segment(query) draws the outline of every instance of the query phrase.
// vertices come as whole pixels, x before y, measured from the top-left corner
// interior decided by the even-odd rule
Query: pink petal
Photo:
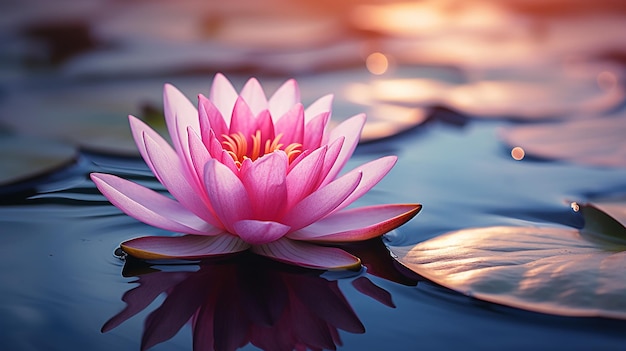
[[[199,132],[200,128],[198,116],[198,112],[193,104],[176,88],[169,84],[165,84],[163,96],[164,102],[164,110],[167,127],[174,146],[178,152],[181,152],[186,144],[186,130],[188,126]]]
[[[327,146],[327,150],[325,156],[323,165],[320,171],[318,176],[316,176],[317,180],[317,184],[315,184],[314,189],[318,188],[324,179],[326,179],[327,175],[338,156],[342,146],[343,142],[343,138],[337,138],[334,142]],[[298,155],[294,161],[289,165],[288,174],[301,162],[305,160],[314,150],[308,149]]]
[[[212,158],[216,158],[221,160],[223,150],[224,150],[222,145],[221,143],[217,138],[213,130],[210,130],[209,133],[208,140],[203,139],[203,143],[204,143]]]
[[[240,252],[248,249],[251,246],[234,235],[225,233],[215,236],[187,235],[171,237],[161,236],[149,236],[137,238],[126,241],[121,244],[123,251],[134,257],[141,259],[197,259]]]
[[[234,104],[238,97],[238,94],[228,79],[223,74],[219,73],[215,75],[212,86],[210,91],[209,98],[221,113],[224,118],[226,124],[229,126]]]
[[[345,175],[311,194],[295,205],[285,216],[280,222],[291,227],[295,230],[305,227],[325,216],[329,213],[348,197],[357,187],[361,179],[361,173],[354,173]]]
[[[240,167],[238,172],[233,172],[238,175],[239,179],[242,179],[242,175],[249,170],[252,166],[254,162],[250,159],[249,158],[245,158],[241,163]]]
[[[287,191],[287,208],[290,208],[314,191],[319,183],[320,176],[327,150],[328,150],[328,146],[323,146],[312,152],[294,166],[289,172],[286,177]]]
[[[214,158],[218,160],[235,174],[239,174],[239,169],[236,164],[234,160],[226,150],[222,150],[221,154],[221,158]]]
[[[304,151],[297,155],[295,159],[290,163],[288,169],[288,173],[290,173],[293,168],[300,162],[310,155],[311,151],[312,150],[304,150]]]
[[[345,138],[341,137],[329,144],[329,146],[320,175],[320,178],[316,187],[320,187],[326,179],[328,179],[330,170],[332,169],[343,147],[344,139]]]
[[[320,147],[323,137],[325,129],[330,117],[330,112],[325,112],[315,117],[306,123],[304,136],[303,149],[315,149]]]
[[[274,242],[262,245],[253,246],[251,250],[256,253],[279,261],[300,266],[319,269],[346,269],[359,267],[361,263],[360,259],[338,248],[320,246],[294,241],[287,239],[282,239]]]
[[[250,220],[242,220],[234,223],[234,228],[237,235],[246,242],[253,245],[257,245],[270,243],[279,239],[285,235],[289,231],[290,227],[277,222],[270,221]]]
[[[395,164],[397,160],[397,156],[389,156],[380,158],[357,167],[348,173],[357,172],[361,172],[363,176],[356,190],[341,204],[333,211],[335,212],[348,206],[366,193],[385,177]]]
[[[272,220],[277,218],[283,213],[287,198],[288,191],[286,181],[288,161],[287,155],[281,151],[277,151],[266,155],[258,159],[254,162],[246,162],[246,166],[242,166],[240,173],[240,178],[246,190],[252,206],[252,213],[253,218],[263,220]]]
[[[319,242],[349,242],[366,240],[380,236],[402,225],[411,219],[421,210],[422,206],[418,204],[393,204],[389,205],[379,205],[350,209],[334,213],[312,224],[297,231],[288,234],[287,237],[291,239]]]
[[[343,122],[331,131],[329,139],[331,142],[340,137],[345,137],[345,139],[340,153],[336,161],[333,165],[327,177],[322,184],[326,184],[330,182],[334,179],[344,166],[353,153],[359,141],[362,129],[365,123],[365,114],[359,114]]]
[[[234,233],[234,223],[243,219],[248,219],[252,213],[251,204],[246,189],[238,177],[228,167],[214,159],[210,159],[205,166],[205,184],[208,196],[218,217],[230,233]]]
[[[204,167],[209,160],[213,158],[196,132],[189,128],[188,131],[188,146],[194,179],[198,183],[197,189],[201,189],[204,193]]]
[[[203,235],[218,235],[222,230],[207,223],[177,202],[152,190],[113,175],[98,173],[92,173],[91,178],[102,193],[109,201],[128,215],[150,225],[170,231]]]
[[[303,143],[304,139],[304,113],[302,104],[296,104],[275,123],[275,131],[276,135],[283,134],[279,142],[285,146],[286,146],[292,143]]]
[[[199,191],[203,191],[197,182],[192,179],[194,175],[185,176],[186,171],[183,167],[179,158],[169,147],[164,148],[155,141],[148,135],[144,133],[144,140],[147,157],[150,162],[151,168],[159,180],[178,201],[183,206],[204,220],[214,226],[221,226],[219,222],[209,208],[208,199]],[[194,190],[191,184],[196,186]]]
[[[332,108],[332,104],[334,96],[331,93],[320,98],[311,104],[305,111],[305,122],[308,122],[320,114],[328,112],[330,114]]]
[[[273,121],[270,112],[267,110],[262,110],[256,117],[256,122],[255,120],[256,126],[253,132],[260,131],[261,133],[261,140],[270,140],[274,139],[275,135],[275,130]]]
[[[209,199],[204,186],[204,171],[206,163],[212,158],[199,136],[189,127],[188,134],[189,150],[194,183],[194,191],[196,191],[196,196],[202,199],[203,202],[214,219],[216,226],[223,227],[215,215],[215,213]]]
[[[240,96],[236,101],[233,109],[231,123],[230,122],[229,134],[233,134],[239,132],[243,133],[246,138],[250,135],[254,133],[256,128],[256,120],[249,106],[245,100]]]
[[[281,117],[296,104],[300,102],[300,93],[299,88],[297,82],[293,79],[288,80],[279,87],[269,100],[269,109],[273,117],[277,120]]]
[[[260,84],[256,78],[250,78],[246,83],[241,91],[240,96],[243,98],[250,108],[253,114],[256,115],[263,110],[268,109],[268,102],[264,92]]]
[[[218,137],[228,133],[228,128],[223,116],[213,102],[201,94],[198,96],[199,114],[199,120],[202,139],[207,145],[211,139],[210,134],[212,130]]]
[[[165,152],[174,154],[175,152],[168,142],[156,132],[141,120],[131,115],[128,116],[132,134],[136,144],[139,150],[141,155],[146,163],[154,173],[153,166],[147,154],[144,139],[144,134],[150,136],[160,147]]]

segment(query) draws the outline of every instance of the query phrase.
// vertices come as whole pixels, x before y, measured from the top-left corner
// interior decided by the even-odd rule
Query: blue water
[[[101,196],[87,177],[88,172],[96,170],[118,173],[156,189],[162,190],[139,159],[125,159],[85,153],[78,162],[58,174],[37,180],[33,195],[5,196],[0,211],[0,268],[3,282],[0,286],[0,340],[5,350],[137,350],[140,346],[146,317],[163,303],[165,295],[161,294],[142,311],[105,334],[100,331],[104,323],[124,308],[123,293],[136,287],[137,271],[113,254],[120,241],[139,235],[169,234],[140,223],[121,213]],[[580,219],[569,209],[568,200],[588,200],[589,196],[612,195],[626,192],[626,170],[578,166],[564,163],[527,160],[514,161],[495,135],[496,129],[508,123],[472,121],[462,128],[439,122],[431,123],[392,138],[360,146],[347,168],[385,154],[399,155],[398,165],[375,189],[359,201],[361,205],[378,203],[419,202],[425,206],[415,219],[395,231],[389,239],[394,246],[416,243],[455,229],[497,225],[581,225]],[[518,349],[620,350],[624,348],[626,322],[599,318],[566,318],[528,312],[478,301],[422,280],[395,266],[384,250],[374,253],[382,260],[363,259],[373,267],[356,272],[325,274],[310,279],[311,284],[289,278],[285,284],[313,290],[335,282],[365,329],[364,333],[339,332],[343,350]],[[197,271],[227,269],[241,270],[246,277],[280,275],[289,268],[260,260],[250,264],[250,258],[245,255],[223,263],[209,262],[201,269],[196,264],[156,266],[152,269],[190,275]],[[173,338],[155,346],[153,350],[189,350],[192,346],[192,329],[187,323]],[[352,282],[361,277],[390,293],[393,308],[357,290]],[[173,311],[180,311],[192,299],[184,289]],[[251,283],[243,291],[262,291],[272,280]],[[212,281],[201,291],[208,296],[226,282]],[[234,295],[241,287],[221,288]],[[221,318],[244,318],[234,312]],[[170,311],[161,322],[166,324],[174,312]],[[295,272],[306,277],[312,273]],[[257,349],[249,344],[243,349]]]

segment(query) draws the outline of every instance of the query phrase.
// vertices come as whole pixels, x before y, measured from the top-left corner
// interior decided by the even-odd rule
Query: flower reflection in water
[[[270,261],[264,258],[246,252],[233,257],[200,262],[194,265],[168,266],[166,270],[160,270],[165,266],[153,266],[143,261],[138,261],[129,257],[125,265],[123,275],[136,277],[138,285],[124,294],[122,299],[128,306],[104,324],[101,331],[106,332],[118,326],[143,310],[162,294],[166,295],[161,305],[146,317],[140,349],[146,350],[173,337],[187,322],[191,324],[194,350],[235,350],[250,343],[264,350],[335,350],[338,345],[343,345],[338,330],[354,333],[364,333],[366,329],[339,288],[338,280],[323,276],[323,271],[306,269]],[[390,307],[394,307],[389,293],[362,274],[351,282],[357,290]],[[387,252],[387,260],[379,260],[380,268],[372,271],[381,277],[410,285],[417,284],[410,271],[396,271]],[[351,247],[361,251],[385,249],[379,240],[367,242],[360,247]],[[198,268],[194,271],[189,271],[189,267]]]

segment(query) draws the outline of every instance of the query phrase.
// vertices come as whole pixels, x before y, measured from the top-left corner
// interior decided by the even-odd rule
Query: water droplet
[[[114,256],[122,260],[125,260],[127,255],[127,253],[122,250],[121,247],[117,247],[119,248],[116,248],[113,254],[114,254]]]

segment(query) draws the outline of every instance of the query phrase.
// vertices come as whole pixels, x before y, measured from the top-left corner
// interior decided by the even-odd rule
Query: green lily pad
[[[400,262],[415,272],[436,283],[476,298],[496,303],[537,312],[569,316],[590,316],[626,319],[626,229],[623,224],[592,205],[575,205],[586,221],[583,229],[547,227],[493,227],[465,229],[446,234],[413,246],[390,248]],[[626,202],[616,205],[623,212],[626,208]]]
[[[26,180],[52,172],[70,164],[76,160],[78,153],[74,147],[61,143],[40,139],[6,135],[0,135],[0,186],[4,186]]]

